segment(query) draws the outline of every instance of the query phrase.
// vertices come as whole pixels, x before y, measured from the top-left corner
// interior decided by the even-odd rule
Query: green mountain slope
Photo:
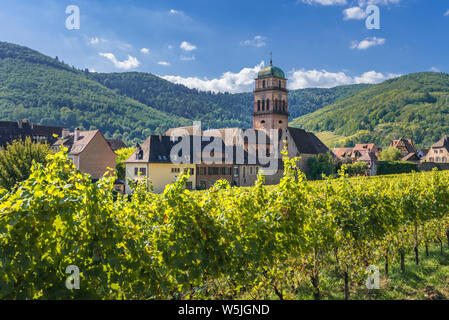
[[[125,95],[140,102],[153,107],[164,112],[194,120],[201,120],[204,126],[212,128],[235,127],[247,128],[252,126],[253,99],[253,93],[244,93],[238,94],[203,92],[190,89],[182,85],[177,85],[160,78],[151,74],[135,72],[131,73],[90,73],[89,78],[95,80],[120,94]],[[370,85],[354,85],[350,86],[344,86],[328,89],[304,89],[291,91],[289,95],[289,109],[292,117],[298,117],[315,111],[325,106],[355,94],[370,87]]]
[[[449,74],[425,72],[413,74],[390,80],[362,91],[348,98],[323,108],[313,113],[303,116],[292,121],[291,125],[318,133],[332,132],[333,138],[339,137],[337,145],[351,145],[361,142],[373,142],[382,146],[388,146],[392,140],[402,137],[411,138],[418,147],[428,147],[449,132]]]
[[[100,129],[109,137],[121,138],[129,143],[133,140],[142,140],[152,132],[163,132],[168,128],[189,123],[186,119],[174,115],[170,115],[126,97],[120,95],[95,81],[88,79],[84,73],[68,66],[55,59],[50,58],[28,48],[6,43],[0,43],[0,119],[14,121],[18,119],[28,119],[37,124],[48,124],[66,126],[72,128],[78,126],[84,129]]]
[[[178,85],[170,82],[151,74],[145,73],[131,72],[129,73],[90,73],[89,78],[94,80],[120,94],[128,97],[161,111],[178,116],[203,122],[203,126],[212,128],[233,127],[247,128],[251,123],[251,118],[252,94],[216,94],[190,89],[182,85]]]
[[[253,93],[244,93],[238,94],[202,92],[169,82],[151,74],[134,72],[104,74],[78,70],[54,58],[48,57],[38,52],[22,46],[0,42],[0,120],[15,121],[19,119],[27,119],[37,124],[59,125],[71,128],[78,127],[82,129],[101,129],[106,137],[120,138],[129,143],[144,140],[150,133],[163,133],[167,128],[192,124],[192,120],[202,120],[204,128],[234,127],[247,128],[252,127]],[[291,117],[299,117],[372,87],[368,85],[340,86],[332,89],[307,89],[291,91],[289,100]]]

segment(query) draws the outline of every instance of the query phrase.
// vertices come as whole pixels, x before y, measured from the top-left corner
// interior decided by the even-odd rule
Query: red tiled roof
[[[360,151],[361,155],[358,159],[360,161],[368,161],[372,162],[377,161],[377,156],[376,158],[375,152],[364,151]]]
[[[347,158],[352,156],[353,152],[353,148],[334,148],[332,152],[339,158]]]
[[[376,152],[376,147],[374,143],[371,143],[367,144],[358,144],[354,147],[353,151],[363,151]]]
[[[393,140],[390,146],[390,147],[397,148],[400,142],[403,142],[406,149],[409,153],[413,153],[417,152],[416,148],[415,148],[411,139],[404,139],[400,138],[402,139]]]
[[[446,148],[449,152],[449,137],[447,136],[443,137],[443,138],[433,145],[432,144],[432,149]]]
[[[79,154],[84,151],[86,147],[92,140],[95,136],[95,135],[101,131],[98,130],[94,130],[90,131],[80,131],[79,134],[79,138],[75,143],[74,138],[75,133],[69,133],[68,137],[64,138],[66,139],[58,140],[54,145],[54,146],[58,146],[62,144],[63,145],[69,149],[69,154],[75,155]]]

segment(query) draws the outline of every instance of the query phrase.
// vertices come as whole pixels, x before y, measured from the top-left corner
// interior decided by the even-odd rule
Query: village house
[[[401,152],[402,156],[402,161],[412,161],[418,159],[419,162],[419,156],[417,155],[417,151],[413,144],[412,140],[410,139],[406,139],[400,138],[402,139],[393,140],[391,144],[390,143],[390,147],[398,149]],[[414,155],[409,155],[412,154]]]
[[[429,149],[422,149],[418,151],[418,154],[417,154],[420,159],[424,158],[428,153],[429,151]]]
[[[228,181],[235,186],[249,186],[254,185],[259,171],[263,170],[265,177],[265,183],[269,185],[279,183],[283,175],[283,167],[281,151],[284,147],[285,140],[289,158],[300,157],[299,167],[303,172],[307,172],[308,159],[329,152],[328,148],[312,133],[300,129],[288,127],[288,99],[287,80],[283,71],[271,64],[259,72],[255,84],[254,99],[253,128],[249,130],[242,130],[238,128],[227,128],[203,131],[200,126],[196,125],[188,127],[174,128],[167,131],[165,136],[151,136],[142,145],[125,163],[127,180],[134,181],[146,179],[152,182],[154,192],[160,193],[164,190],[165,186],[174,182],[181,172],[187,170],[191,172],[187,187],[191,189],[202,189],[209,188],[218,180],[223,179]],[[240,149],[245,155],[243,163],[234,158],[233,163],[227,162],[208,164],[204,161],[202,150],[199,163],[194,163],[193,152],[189,155],[190,159],[187,164],[174,164],[170,157],[171,150],[183,136],[193,140],[199,136],[221,138],[226,155],[230,146],[234,152]],[[273,168],[259,159],[258,153],[268,156],[277,155],[272,160],[277,165]],[[273,131],[277,134],[278,141],[271,141]],[[125,189],[126,193],[130,193],[132,188],[127,184]],[[232,139],[233,135],[245,137]],[[227,139],[226,134],[231,134],[231,140]],[[249,135],[254,135],[254,139],[249,139]],[[201,150],[206,146],[201,143]],[[272,150],[273,146],[280,150]],[[254,164],[250,159],[255,158]]]
[[[421,158],[419,157],[418,153],[410,153],[401,159],[401,161],[417,163],[419,163],[421,162]]]
[[[197,173],[196,186],[198,190],[205,190],[211,187],[219,180],[226,180],[232,185],[234,181],[234,166],[231,164],[213,164],[205,165],[207,164],[202,164],[197,166]]]
[[[203,162],[197,166],[197,189],[202,190],[212,187],[218,180],[226,180],[233,186],[242,187],[253,186],[257,180],[257,175],[263,166],[259,164],[248,161],[247,153],[245,153],[244,163],[240,164],[206,164]],[[234,155],[234,163],[236,163],[235,158],[235,152]]]
[[[355,158],[353,151],[353,148],[341,147],[343,148],[334,148],[332,151],[333,154],[340,160],[344,160],[347,162],[352,162]]]
[[[439,141],[433,145],[431,147],[426,156],[425,156],[420,160],[423,162],[444,163],[448,163],[449,155],[449,137],[445,136]]]
[[[360,158],[359,156],[356,162],[364,162],[368,164],[369,171],[368,174],[370,176],[374,176],[376,173],[377,163],[378,159],[375,152],[363,151],[362,150]]]
[[[54,126],[50,126],[36,125],[25,120],[20,120],[15,122],[5,121],[0,121],[0,147],[6,147],[7,143],[11,143],[15,140],[24,140],[27,136],[31,138],[33,142],[38,143],[46,143],[50,145],[56,142],[57,138],[54,137],[54,135],[60,137],[64,129],[63,127]]]
[[[125,191],[128,194],[132,192],[130,181],[135,183],[139,181],[149,181],[148,188],[156,193],[162,193],[167,185],[174,183],[182,173],[189,174],[190,176],[187,182],[187,188],[193,190],[196,184],[196,166],[193,162],[193,154],[192,150],[189,154],[179,156],[179,159],[173,159],[184,163],[175,165],[171,160],[171,152],[173,147],[178,143],[181,138],[175,140],[168,136],[157,135],[153,135],[140,145],[136,145],[136,151],[132,154],[130,158],[125,161],[126,174]]]
[[[356,144],[354,148],[353,147],[353,152],[373,152],[373,153],[377,152],[377,149],[375,144],[374,143],[370,143],[368,144]]]
[[[256,162],[252,163],[248,156],[247,152],[236,146],[226,147],[223,141],[219,138],[214,138],[221,147],[222,153],[208,153],[206,149],[210,142],[200,140],[201,136],[173,136],[151,135],[142,145],[138,145],[133,155],[125,162],[126,172],[125,193],[132,193],[132,187],[130,183],[141,181],[148,181],[148,189],[156,193],[162,193],[168,185],[174,183],[182,173],[189,174],[186,188],[190,190],[204,190],[210,188],[219,180],[226,180],[233,186],[249,186],[254,184],[260,167]],[[193,145],[195,139],[201,141],[201,150],[195,150],[191,148],[189,154],[185,155],[181,153],[175,155],[171,154],[175,145],[181,143],[182,139],[189,139],[189,144]],[[240,151],[243,156],[243,163],[237,164],[237,156]],[[175,163],[176,159],[183,163]],[[171,160],[173,156],[179,158]],[[228,158],[229,153],[230,162]]]
[[[373,176],[375,175],[377,163],[381,153],[382,149],[376,147],[376,145],[372,143],[366,144],[356,144],[354,148],[337,148],[333,149],[333,154],[340,160],[346,163],[364,162],[368,164],[369,171],[367,173],[368,175]]]
[[[108,144],[110,145],[114,152],[121,149],[126,148],[127,148],[127,146],[122,140],[118,139],[107,139]]]
[[[109,172],[109,168],[115,171],[116,165],[116,155],[108,142],[100,131],[101,130],[82,131],[75,129],[73,133],[72,133],[65,129],[62,133],[61,139],[55,142],[52,146],[54,150],[59,151],[61,146],[68,148],[68,157],[74,164],[76,168],[84,173],[91,175],[93,179],[99,179],[103,177],[105,173]]]

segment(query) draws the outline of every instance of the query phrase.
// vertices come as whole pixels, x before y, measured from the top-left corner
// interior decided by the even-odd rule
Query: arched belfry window
[[[271,110],[270,109],[270,101],[268,98],[267,103],[267,111]]]
[[[262,111],[265,111],[265,100],[263,100],[262,103]]]
[[[282,84],[280,79],[279,82],[279,88],[282,88]]]
[[[257,102],[257,110],[260,111],[261,105],[261,103],[259,99]]]
[[[263,80],[263,88],[267,87],[266,86],[266,82],[267,81]]]
[[[286,112],[286,102],[287,101],[283,100],[283,111]]]

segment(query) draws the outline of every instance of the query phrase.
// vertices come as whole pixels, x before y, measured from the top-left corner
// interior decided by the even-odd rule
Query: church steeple
[[[288,119],[289,115],[288,110],[288,99],[287,80],[283,71],[279,68],[273,66],[272,59],[272,53],[270,53],[270,65],[260,71],[256,80],[254,99],[253,128],[257,130],[286,129],[288,125]]]

